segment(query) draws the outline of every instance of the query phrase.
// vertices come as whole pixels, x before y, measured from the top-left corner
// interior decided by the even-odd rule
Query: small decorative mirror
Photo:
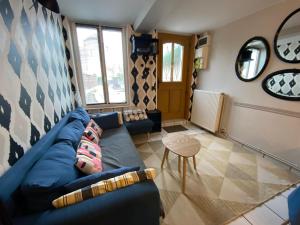
[[[242,47],[239,52],[235,65],[235,70],[238,78],[243,81],[247,82],[252,81],[259,77],[262,73],[266,67],[268,63],[270,55],[270,48],[268,43],[266,39],[262,37],[254,37],[250,39],[242,46]]]
[[[279,59],[280,59],[285,62],[290,63],[299,63],[300,61],[300,8],[290,14],[282,23],[279,27],[276,33],[274,41],[274,46],[275,52]]]
[[[262,85],[263,89],[269,94],[277,98],[294,101],[300,101],[300,69],[289,69],[285,70],[281,70],[273,73],[269,75],[263,80]]]

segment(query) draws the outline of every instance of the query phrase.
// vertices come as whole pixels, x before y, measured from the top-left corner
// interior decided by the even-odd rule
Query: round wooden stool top
[[[195,138],[188,136],[190,135],[172,133],[171,134],[167,134],[167,136],[163,137],[162,141],[165,147],[174,153],[180,156],[187,157],[191,157],[195,155],[199,152],[201,145],[199,141]]]

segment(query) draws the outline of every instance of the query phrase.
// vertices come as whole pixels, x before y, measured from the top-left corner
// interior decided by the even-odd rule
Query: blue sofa
[[[30,171],[34,166],[54,143],[58,134],[70,121],[70,115],[72,112],[67,115],[57,124],[37,143],[11,168],[0,178],[0,224],[7,225],[80,225],[117,225],[121,224],[132,225],[159,225],[160,209],[160,198],[158,190],[153,181],[148,181],[140,183],[99,196],[68,207],[58,209],[50,208],[43,211],[33,212],[29,212],[22,207],[24,200],[20,194],[20,186]],[[117,128],[104,130],[100,145],[102,149],[102,156],[104,172],[125,166],[139,166],[141,170],[145,168],[143,162],[138,154],[125,125]],[[86,112],[81,109],[76,109],[82,112]],[[82,116],[87,117],[87,114]]]

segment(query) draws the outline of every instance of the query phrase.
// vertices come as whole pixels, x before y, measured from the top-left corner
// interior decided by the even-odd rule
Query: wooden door
[[[158,68],[158,108],[162,113],[162,119],[166,120],[184,118],[186,103],[186,86],[188,70],[189,50],[190,37],[163,33],[158,33],[159,44],[158,65],[157,70]]]

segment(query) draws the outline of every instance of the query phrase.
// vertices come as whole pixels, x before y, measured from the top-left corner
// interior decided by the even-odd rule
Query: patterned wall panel
[[[131,105],[135,106],[142,109],[151,110],[156,109],[156,97],[157,93],[156,84],[156,57],[144,55],[145,56],[138,56],[135,54],[130,54],[131,46],[130,40],[128,47],[129,51],[128,62],[128,67],[130,76],[129,83],[130,95]],[[140,35],[133,31],[133,29],[129,26],[127,29],[128,39],[133,35]],[[156,37],[156,32],[152,37]]]
[[[74,98],[69,77],[67,62],[65,56],[65,47],[62,32],[62,23],[60,15],[55,14],[38,4],[36,0],[0,0],[0,7],[0,116],[0,175],[16,162],[20,157],[46,133],[68,112],[74,108]]]
[[[75,102],[75,106],[81,106],[82,104],[79,88],[77,79],[77,75],[76,68],[74,60],[75,59],[74,55],[72,37],[71,32],[70,23],[67,17],[63,16],[62,17],[62,31],[65,43],[65,50],[66,56],[68,63],[68,71],[70,76],[71,82],[72,91],[74,95]]]
[[[198,84],[198,71],[194,68],[194,64],[193,63],[192,73],[190,79],[189,95],[189,105],[188,116],[188,120],[192,119],[191,118],[192,107],[194,91],[197,88]],[[198,47],[197,42],[198,44],[198,40],[200,37],[200,35],[194,35],[193,40],[193,44],[195,51]],[[194,58],[193,61],[195,60]]]

